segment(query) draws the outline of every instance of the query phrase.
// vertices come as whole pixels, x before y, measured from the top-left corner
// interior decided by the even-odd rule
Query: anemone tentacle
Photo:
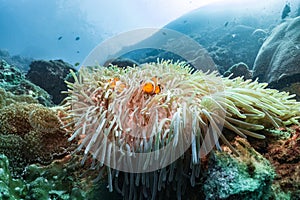
[[[210,151],[214,146],[221,151],[219,140],[230,148],[233,153],[238,153],[222,132],[223,128],[229,129],[241,137],[253,137],[264,140],[265,136],[256,131],[267,128],[276,127],[297,123],[300,117],[300,102],[296,102],[289,93],[267,88],[267,84],[240,78],[231,79],[218,76],[216,72],[210,72],[194,71],[184,62],[159,61],[155,63],[145,64],[139,67],[122,69],[114,65],[107,68],[99,66],[81,68],[77,76],[73,71],[74,83],[66,82],[69,88],[66,109],[69,113],[73,121],[66,124],[65,128],[73,127],[73,134],[69,140],[81,136],[81,143],[78,149],[84,149],[84,160],[91,154],[100,166],[107,165],[110,191],[114,188],[123,194],[127,199],[137,194],[144,198],[154,197],[160,191],[173,182],[177,186],[178,197],[181,196],[187,180],[194,186],[196,180],[199,176],[201,157]],[[123,186],[119,185],[120,171],[113,168],[117,165],[124,162],[131,170],[136,166],[129,157],[135,157],[141,153],[153,153],[154,159],[148,154],[144,155],[145,162],[136,163],[141,169],[147,169],[157,161],[163,167],[152,172],[138,173],[123,172]],[[177,150],[185,153],[177,158],[174,163],[168,163],[169,159],[173,159]],[[130,155],[124,160],[116,155]],[[185,143],[190,144],[189,148],[185,149]],[[165,150],[163,156],[159,150]]]

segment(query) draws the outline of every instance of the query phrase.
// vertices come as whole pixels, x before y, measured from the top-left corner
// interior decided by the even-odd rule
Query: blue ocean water
[[[219,24],[231,23],[238,23],[249,18],[248,23],[258,26],[260,25],[265,26],[280,20],[282,10],[286,2],[285,0],[275,1],[253,1],[249,0],[242,3],[229,3],[233,1],[219,1],[215,3],[212,1],[207,1],[209,6],[201,8],[200,14],[185,19],[187,25],[193,25],[186,27],[183,26],[176,28],[176,23],[167,24],[184,14],[197,8],[200,3],[196,1],[182,1],[181,3],[156,0],[157,1],[126,1],[122,2],[116,1],[101,1],[91,0],[83,2],[77,0],[73,1],[66,1],[58,0],[48,1],[22,0],[18,1],[0,0],[0,7],[1,11],[0,16],[1,35],[0,40],[0,49],[8,50],[9,54],[31,57],[38,59],[62,59],[73,64],[77,62],[81,62],[95,46],[104,40],[123,32],[138,28],[150,27],[159,28],[165,26],[184,32],[190,32],[190,28],[195,31],[202,27],[206,27],[206,21],[209,21],[212,27]],[[295,0],[290,2],[292,10],[291,15],[294,15],[299,2]]]

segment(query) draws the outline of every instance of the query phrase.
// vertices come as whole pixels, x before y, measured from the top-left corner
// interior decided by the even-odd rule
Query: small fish
[[[228,20],[226,23],[225,21],[224,27],[227,27],[229,23]]]
[[[289,3],[286,3],[282,12],[281,19],[285,19],[288,15],[289,16],[290,11],[291,13],[291,8]]]
[[[76,50],[76,53],[80,53],[79,49],[77,52]]]
[[[187,23],[187,20],[184,20],[183,22],[184,24]]]
[[[80,37],[78,35],[75,39],[76,41],[80,40]]]
[[[77,61],[74,65],[75,67],[76,65],[76,67],[80,65],[79,61],[78,63]]]
[[[163,35],[167,35],[167,33],[166,32],[162,32]]]
[[[62,38],[62,36],[58,37],[58,40],[61,40]]]

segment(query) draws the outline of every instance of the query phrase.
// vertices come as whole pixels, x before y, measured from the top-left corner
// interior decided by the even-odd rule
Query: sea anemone
[[[267,84],[249,80],[244,81],[240,76],[232,80],[218,76],[216,72],[193,71],[189,65],[183,62],[159,61],[155,63],[144,64],[138,67],[119,68],[115,66],[105,67],[85,67],[80,69],[78,76],[73,72],[75,83],[67,83],[69,87],[67,101],[65,108],[70,114],[62,119],[69,122],[63,127],[73,131],[69,141],[80,136],[81,140],[77,151],[84,149],[83,163],[92,154],[93,167],[100,167],[107,170],[110,190],[116,189],[126,198],[130,199],[134,197],[155,198],[158,192],[169,186],[176,189],[178,199],[189,181],[193,187],[200,173],[200,159],[206,155],[215,147],[221,151],[221,145],[219,141],[228,146],[233,153],[239,154],[226,138],[222,131],[223,127],[244,138],[250,136],[264,140],[265,136],[257,132],[267,127],[277,127],[294,123],[298,123],[300,104],[291,98],[295,97],[288,93],[266,88]]]

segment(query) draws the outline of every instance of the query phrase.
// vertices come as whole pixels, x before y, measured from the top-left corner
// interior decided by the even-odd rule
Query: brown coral
[[[289,129],[284,129],[281,131],[291,132],[289,138],[278,141],[271,142],[268,148],[268,151],[265,156],[268,158],[276,170],[277,176],[275,180],[275,184],[279,185],[284,192],[290,192],[292,196],[296,192],[300,190],[300,132],[300,126],[293,126]]]
[[[27,132],[31,130],[32,128],[29,122],[28,117],[31,110],[33,110],[35,104],[29,104],[23,103],[17,104],[13,103],[1,109],[0,118],[0,133],[5,134],[12,134],[23,135]]]
[[[36,108],[29,113],[29,120],[30,124],[35,130],[43,132],[52,132],[50,133],[57,131],[61,125],[59,120],[54,111],[50,109],[45,109],[45,107],[37,106]]]
[[[65,131],[59,128],[61,125],[56,115],[56,113],[53,109],[45,107],[39,104],[17,103],[13,103],[0,109],[0,153],[6,154],[10,159],[14,166],[13,171],[15,175],[20,174],[26,165],[37,162],[43,164],[49,164],[53,159],[66,155],[67,149],[70,145],[67,138]]]

